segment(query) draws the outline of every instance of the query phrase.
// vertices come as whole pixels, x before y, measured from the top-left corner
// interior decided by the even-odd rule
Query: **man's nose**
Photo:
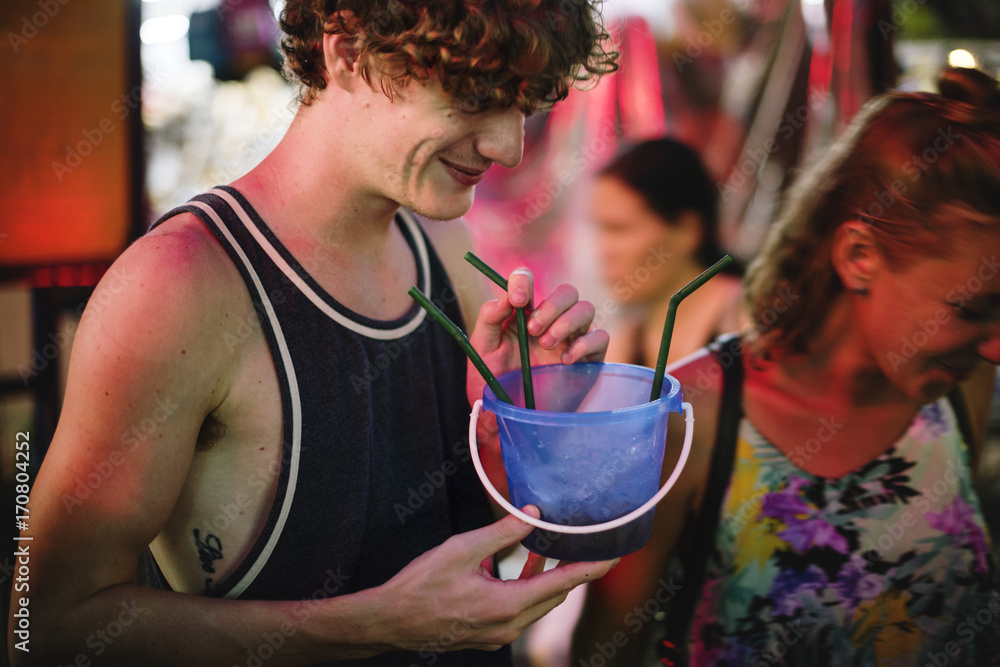
[[[524,138],[524,127],[525,115],[514,105],[503,109],[495,109],[484,112],[482,117],[483,126],[476,143],[476,149],[480,155],[505,167],[511,168],[517,166],[520,162],[522,157]]]

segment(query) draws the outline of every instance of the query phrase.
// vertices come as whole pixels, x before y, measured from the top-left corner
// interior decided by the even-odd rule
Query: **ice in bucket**
[[[666,375],[659,400],[649,402],[654,370],[645,367],[608,363],[579,363],[571,365],[559,364],[532,368],[536,410],[525,409],[520,369],[500,376],[498,381],[514,402],[514,406],[500,401],[489,387],[484,390],[483,407],[496,414],[512,506],[537,505],[543,522],[565,526],[590,526],[618,519],[651,502],[649,510],[621,526],[589,534],[571,534],[537,528],[521,543],[532,551],[547,557],[569,560],[604,560],[633,552],[647,542],[652,531],[654,499],[658,494],[669,412],[682,412],[682,398],[678,380]],[[665,489],[676,480],[691,445],[688,438],[683,455]]]

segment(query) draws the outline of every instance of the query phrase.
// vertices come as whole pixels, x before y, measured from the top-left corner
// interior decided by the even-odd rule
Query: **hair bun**
[[[940,94],[944,97],[974,105],[1000,110],[1000,90],[997,80],[978,69],[951,67],[944,70],[939,77],[938,84]]]

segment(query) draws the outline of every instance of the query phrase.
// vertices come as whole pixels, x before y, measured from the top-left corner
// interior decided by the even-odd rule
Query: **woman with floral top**
[[[695,408],[695,446],[681,481],[656,513],[656,528],[649,544],[591,587],[574,640],[573,665],[987,665],[1000,660],[1000,585],[985,523],[971,480],[985,432],[1000,343],[1000,99],[997,82],[978,71],[950,69],[941,77],[941,94],[891,93],[872,100],[842,139],[797,183],[745,281],[745,302],[755,330],[680,362],[672,371]],[[669,432],[668,453],[684,432],[680,423]]]

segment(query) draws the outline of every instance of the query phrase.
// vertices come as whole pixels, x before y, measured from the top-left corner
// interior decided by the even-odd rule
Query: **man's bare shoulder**
[[[226,328],[252,308],[237,270],[213,236],[193,215],[183,215],[171,220],[135,242],[118,258],[97,286],[83,314],[73,355],[106,363],[110,346],[121,347],[121,359],[129,358],[137,366],[152,368],[160,364],[175,364],[178,358],[184,358],[183,366],[218,373],[229,355],[221,356]]]
[[[189,279],[196,280],[214,278],[231,282],[230,278],[238,275],[222,246],[201,220],[189,213],[182,213],[166,221],[133,243],[119,260],[136,261],[152,264],[167,262],[175,268],[168,277],[183,280]]]
[[[184,321],[191,324],[190,318],[201,315],[210,319],[215,317],[219,306],[245,290],[238,272],[219,243],[198,219],[190,214],[182,214],[169,220],[133,243],[114,263],[94,293],[97,298],[102,290],[113,288],[115,297],[129,292],[145,294],[157,309],[177,308],[187,312]]]

